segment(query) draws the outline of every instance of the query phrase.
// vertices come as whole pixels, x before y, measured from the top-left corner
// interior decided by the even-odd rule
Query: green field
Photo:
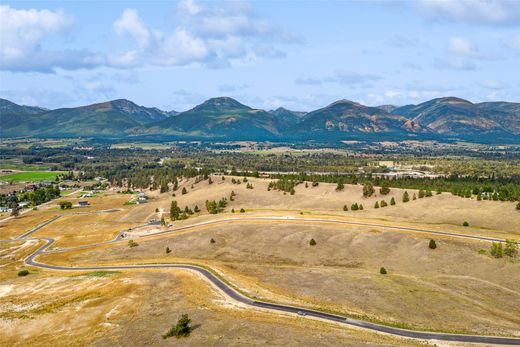
[[[30,172],[25,172],[15,173],[3,176],[0,176],[0,180],[10,182],[29,182],[50,181],[54,181],[57,175],[64,173],[61,171],[32,171]]]

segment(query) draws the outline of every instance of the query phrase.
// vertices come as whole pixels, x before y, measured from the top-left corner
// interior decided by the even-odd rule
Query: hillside
[[[502,102],[491,102],[475,103],[455,97],[438,98],[416,105],[407,105],[395,108],[391,105],[371,107],[347,100],[341,100],[309,113],[292,111],[282,107],[269,111],[252,108],[228,97],[220,97],[210,99],[185,112],[168,111],[140,106],[128,100],[122,99],[79,107],[48,110],[42,108],[18,105],[0,98],[1,137],[30,136],[65,137],[92,136],[103,138],[149,137],[156,138],[186,138],[240,140],[338,140],[350,138],[371,140],[378,139],[398,140],[407,138],[422,139],[454,139],[520,143],[520,103]]]
[[[379,108],[365,106],[358,103],[347,100],[341,100],[331,104],[324,108],[309,113],[295,126],[295,133],[305,133],[312,138],[312,134],[335,133],[391,133],[422,132],[424,130],[408,121],[409,120],[400,115],[391,114]]]
[[[246,139],[258,139],[273,138],[279,136],[282,125],[278,120],[276,116],[263,110],[255,109],[242,104],[232,98],[226,97],[219,97],[210,99],[190,110],[181,113],[175,116],[149,125],[140,133],[164,135],[162,134],[178,135],[180,134],[193,137],[206,137],[217,138],[222,137]]]
[[[490,102],[478,104],[474,104],[469,101],[463,99],[452,97],[434,99],[417,105],[407,105],[393,110],[392,113],[396,115],[401,115],[413,121],[416,125],[427,128],[436,133],[442,135],[469,137],[486,135],[491,136],[513,137],[520,134],[520,104],[515,103],[497,102]]]
[[[60,136],[123,136],[128,129],[164,119],[168,117],[168,113],[155,108],[146,108],[124,99],[112,101],[74,108],[63,108],[37,113],[6,114],[2,111],[0,119],[4,125],[2,133],[11,136],[31,135]]]

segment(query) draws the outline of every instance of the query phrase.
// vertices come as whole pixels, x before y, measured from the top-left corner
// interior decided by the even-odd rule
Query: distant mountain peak
[[[238,108],[249,109],[251,108],[242,104],[236,100],[230,97],[227,97],[217,97],[209,99],[205,101],[201,104],[195,107],[194,109],[204,109],[209,107],[221,110],[226,109],[234,109]]]

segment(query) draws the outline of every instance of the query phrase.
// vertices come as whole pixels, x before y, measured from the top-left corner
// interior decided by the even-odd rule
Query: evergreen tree
[[[344,184],[342,179],[340,179],[337,183],[336,191],[342,191],[344,188]]]
[[[382,200],[380,203],[380,205],[383,209],[383,207],[387,207],[389,205],[385,202],[387,201]]]
[[[383,267],[381,267],[380,270],[380,274],[386,275],[387,274],[387,270]]]
[[[388,195],[386,194],[390,193],[389,183],[385,180],[382,184],[380,190],[380,194],[384,195]]]
[[[364,208],[362,204],[359,205],[359,210],[363,210]]]
[[[185,188],[187,187],[183,187],[182,191],[182,195],[184,195],[188,193],[187,189]]]
[[[211,237],[210,243],[213,244],[217,242],[212,238]]]
[[[170,211],[170,218],[173,220],[178,220],[180,217],[181,210],[176,201],[175,200],[171,202]]]
[[[380,206],[379,207],[379,203],[380,202],[376,201],[374,207],[374,208],[378,209]]]
[[[431,239],[429,242],[429,248],[431,249],[435,249],[437,248],[435,240]]]
[[[416,199],[416,195],[414,192],[412,199],[412,200],[416,200],[417,198]]]
[[[403,203],[409,202],[410,198],[409,200],[409,195],[407,191],[406,190],[403,194],[403,195],[402,199]]]
[[[375,192],[374,188],[371,182],[369,182],[363,186],[363,197],[367,198],[368,197],[372,196]]]
[[[240,213],[245,213],[245,209],[243,208],[241,208],[240,211]]]
[[[390,205],[396,205],[396,202],[394,197],[392,197],[390,201]]]
[[[348,209],[347,205],[344,205],[343,207],[343,211],[348,211]]]
[[[351,205],[351,210],[353,211],[357,211],[359,208],[358,204],[356,203],[355,203]]]
[[[168,247],[166,247],[166,254],[167,254],[171,253],[171,249]]]
[[[311,239],[309,243],[310,246],[315,246],[317,244],[315,240],[312,238]]]
[[[183,314],[175,326],[172,326],[172,327],[166,334],[162,336],[165,339],[174,336],[178,338],[184,337],[188,337],[190,334],[192,329],[190,325],[191,323],[191,318],[190,320],[187,314]]]
[[[462,225],[466,227],[470,226],[468,225],[470,224],[466,221],[464,221]]]

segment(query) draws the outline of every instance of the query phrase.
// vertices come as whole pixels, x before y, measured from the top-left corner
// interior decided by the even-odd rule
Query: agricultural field
[[[21,172],[11,173],[4,175],[0,176],[0,178],[2,181],[18,183],[19,182],[33,182],[50,181],[54,181],[58,175],[62,174],[62,171],[30,171],[28,172]]]

